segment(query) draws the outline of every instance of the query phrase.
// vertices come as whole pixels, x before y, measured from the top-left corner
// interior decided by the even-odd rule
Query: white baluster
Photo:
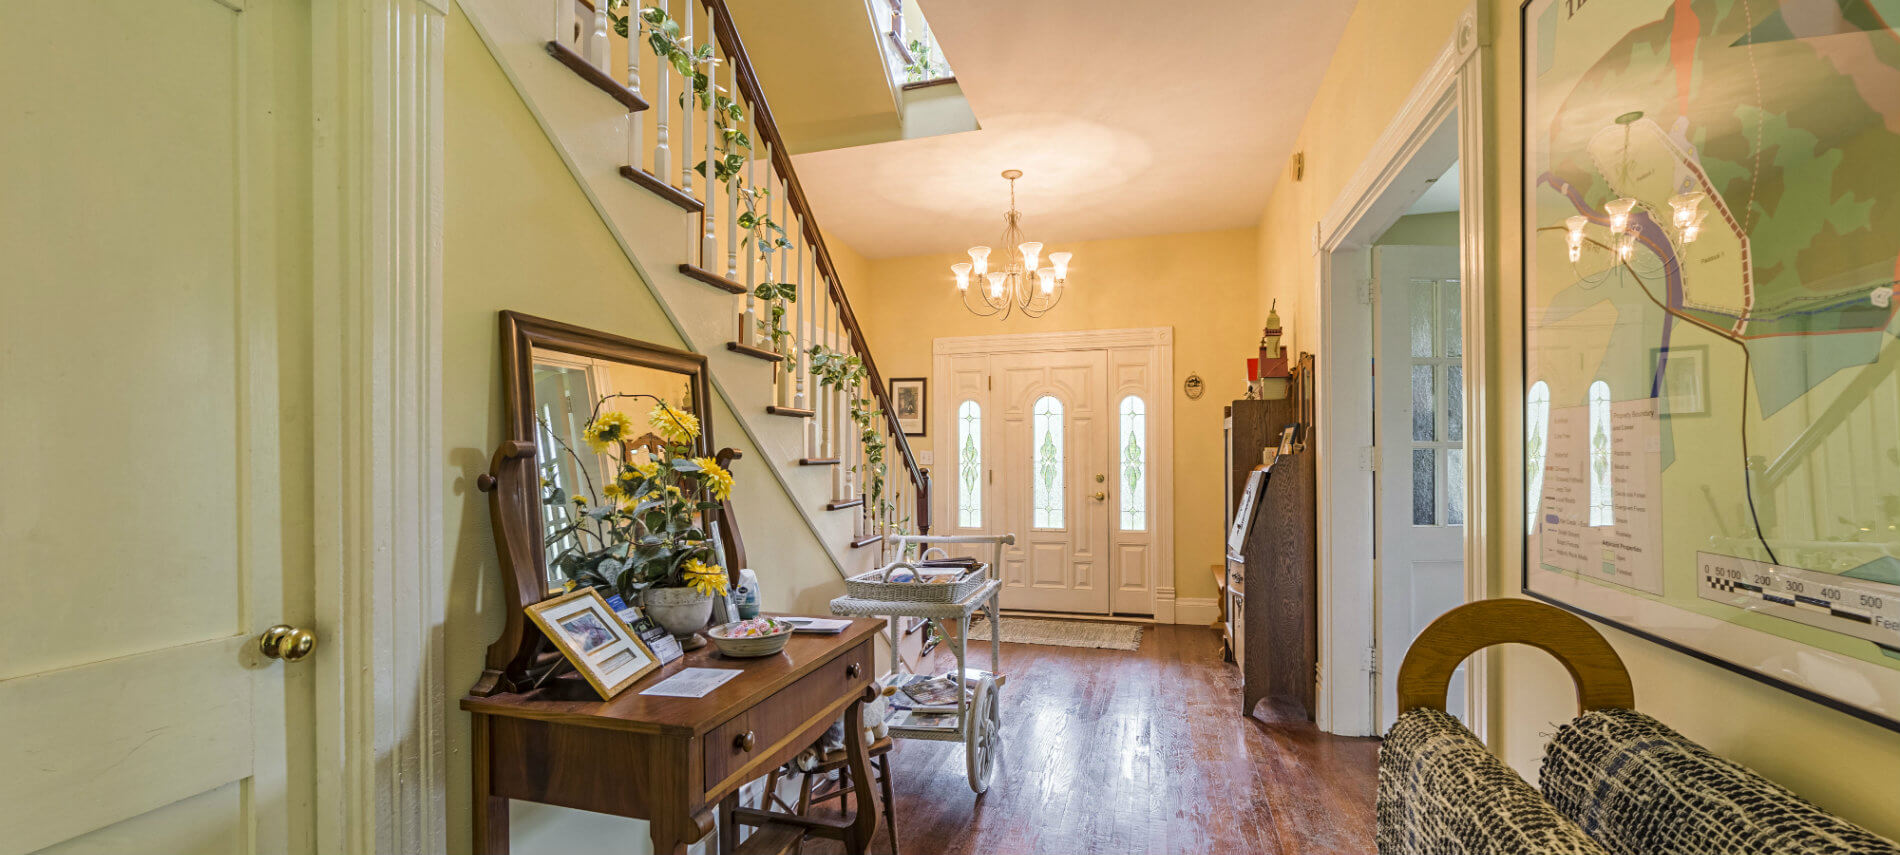
[[[703,234],[700,251],[700,266],[709,271],[716,271],[716,214],[718,209],[715,192],[717,171],[715,167],[717,98],[716,77],[718,48],[712,4],[704,4],[705,14],[704,29],[706,44],[712,47],[712,56],[705,69],[707,81],[704,134],[704,189]]]
[[[738,193],[734,192],[729,187],[728,200],[727,264],[726,274],[727,278],[737,280],[738,274],[739,233],[737,224],[739,205]],[[737,104],[743,103],[740,97],[735,65],[729,56],[727,65],[729,85],[732,100]],[[750,186],[752,152],[749,148],[743,152],[747,164],[745,186]],[[750,132],[749,125],[735,124],[735,129],[747,131],[746,138],[750,140],[756,139]],[[748,118],[750,109],[743,111]]]
[[[640,35],[640,22],[639,12],[641,0],[631,0],[627,9],[627,49],[626,86],[637,96],[642,96],[642,84],[640,74],[640,55],[643,51]],[[629,111],[627,118],[628,164],[636,170],[641,169],[643,161],[642,140],[644,117],[641,111]],[[599,0],[604,8],[606,0]]]
[[[570,34],[574,23],[573,0],[552,0],[552,32],[551,41],[562,46],[566,46],[571,38]]]
[[[804,238],[803,218],[795,215],[794,222],[797,226],[794,242],[795,248],[793,283],[795,297],[792,308],[792,371],[794,388],[793,397],[793,406],[800,409],[806,408],[806,394],[802,355],[804,338],[803,320],[808,296],[806,288],[806,242]]]
[[[790,376],[782,369],[776,373],[778,389],[778,402],[780,406],[791,406],[791,387]],[[776,271],[773,281],[782,285],[788,281],[787,257],[790,253],[785,249],[781,248],[774,251]],[[776,212],[775,221],[782,224],[788,221],[786,216],[788,208],[783,193],[775,193],[773,206]],[[773,348],[777,352],[785,356],[786,344],[782,338],[774,341]],[[778,183],[778,189],[783,190],[786,185],[782,178]],[[782,298],[778,303],[783,306]]]
[[[609,38],[610,27],[606,7],[606,0],[598,0],[595,6],[593,29],[587,44],[587,53],[588,61],[597,68],[610,73],[611,63],[611,48]]]
[[[745,250],[745,281],[747,285],[747,292],[745,296],[745,307],[739,321],[740,327],[739,341],[742,345],[757,346],[755,337],[757,320],[756,299],[754,291],[759,281],[756,276],[757,246],[753,245]],[[754,182],[755,170],[753,164],[755,159],[749,155],[746,162],[745,183],[748,188],[756,189],[760,186]],[[757,197],[753,196],[752,209],[756,217],[757,211]],[[737,222],[736,215],[733,222]]]
[[[652,175],[664,183],[668,180],[670,161],[669,116],[670,105],[669,84],[672,73],[671,63],[663,60],[658,63],[658,78],[656,84],[656,98],[652,105],[654,109],[656,122],[656,136]],[[671,0],[652,0],[663,13],[668,10]]]
[[[696,61],[688,64],[689,71],[681,80],[681,94],[684,100],[680,117],[681,188],[690,196],[695,196],[692,162],[695,150],[693,140],[694,118],[697,101],[693,73],[699,68]],[[679,22],[682,28],[683,46],[689,56],[696,56],[693,7],[699,0],[683,0]],[[688,242],[690,248],[696,240]]]

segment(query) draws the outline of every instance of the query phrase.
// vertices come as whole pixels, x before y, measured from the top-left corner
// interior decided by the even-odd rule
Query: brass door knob
[[[1097,492],[1093,494],[1093,498],[1097,501],[1104,501],[1106,498],[1106,492]]]
[[[302,660],[312,652],[317,640],[316,635],[310,631],[281,624],[272,627],[264,632],[259,639],[259,650],[268,658],[294,662]]]
[[[750,752],[754,749],[756,742],[755,732],[748,731],[734,738],[734,749],[746,752]]]
[[[845,672],[848,679],[856,679],[863,673],[863,668],[861,663],[853,662],[848,665]]]

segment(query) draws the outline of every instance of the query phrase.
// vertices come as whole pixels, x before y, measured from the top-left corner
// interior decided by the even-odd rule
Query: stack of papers
[[[851,625],[850,619],[837,619],[802,617],[786,617],[781,619],[794,625],[794,632],[822,634],[838,634]]]

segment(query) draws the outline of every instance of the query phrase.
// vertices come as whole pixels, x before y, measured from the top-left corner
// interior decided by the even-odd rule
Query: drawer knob
[[[863,668],[861,663],[853,662],[848,665],[845,672],[848,679],[858,679],[862,674]]]
[[[734,748],[741,751],[750,752],[754,749],[756,742],[755,733],[752,731],[748,731],[734,738]]]

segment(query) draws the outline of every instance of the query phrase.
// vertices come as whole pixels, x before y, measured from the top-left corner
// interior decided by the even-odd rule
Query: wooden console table
[[[678,855],[714,829],[714,809],[722,813],[720,853],[731,851],[735,827],[729,815],[737,805],[738,787],[783,764],[819,738],[873,679],[873,643],[886,621],[860,617],[838,635],[795,634],[782,654],[760,659],[725,659],[710,644],[652,673],[611,701],[560,699],[582,696],[572,688],[464,697],[460,707],[473,715],[475,853],[479,855],[505,855],[509,850],[509,798],[648,820],[655,855]],[[686,667],[740,669],[743,673],[701,699],[644,696],[639,692]]]

